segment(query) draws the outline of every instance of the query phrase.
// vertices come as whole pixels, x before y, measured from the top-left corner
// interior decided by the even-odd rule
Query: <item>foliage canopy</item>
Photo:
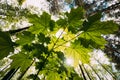
[[[105,34],[110,34],[117,30],[119,26],[112,21],[102,22],[100,21],[101,15],[99,12],[98,14],[88,17],[86,21],[85,17],[85,11],[83,8],[79,7],[77,8],[72,8],[69,14],[67,11],[64,15],[63,14],[64,18],[61,18],[57,21],[56,22],[51,19],[51,15],[45,12],[43,12],[43,14],[39,16],[38,15],[29,13],[26,17],[32,25],[26,30],[18,32],[13,35],[19,39],[15,41],[11,41],[11,36],[14,36],[8,33],[10,32],[5,32],[1,31],[0,34],[0,59],[4,59],[3,58],[8,56],[10,52],[12,53],[11,57],[10,57],[13,61],[10,68],[13,69],[13,68],[17,68],[19,67],[21,72],[25,72],[35,59],[39,61],[35,61],[35,65],[37,70],[38,70],[38,74],[43,74],[46,78],[48,80],[64,80],[68,79],[75,80],[81,79],[82,80],[75,72],[72,68],[65,64],[65,60],[68,58],[72,58],[74,60],[74,64],[73,67],[77,67],[78,63],[80,62],[89,64],[89,61],[90,57],[89,52],[90,52],[95,48],[103,49],[106,43],[105,39],[100,35]],[[21,51],[19,53],[15,54],[14,55],[14,51],[16,47],[20,47]],[[35,78],[36,76],[34,75],[30,75],[29,78],[32,78],[37,79]]]

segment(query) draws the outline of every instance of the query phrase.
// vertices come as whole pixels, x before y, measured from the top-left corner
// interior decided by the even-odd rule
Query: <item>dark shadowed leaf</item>
[[[13,45],[14,45],[12,41],[11,40],[10,35],[8,33],[2,32],[0,30],[0,59],[1,59],[8,56],[10,52],[13,52],[14,50]]]
[[[19,54],[16,54],[12,56],[11,55],[11,59],[13,59],[13,61],[11,65],[11,68],[16,68],[20,67],[21,72],[24,72],[30,65],[32,61],[32,60],[27,54],[21,53],[17,53]]]
[[[95,43],[96,47],[100,48],[104,48],[105,43],[106,43],[105,39],[100,35],[105,34],[110,34],[114,33],[114,30],[115,32],[118,28],[118,25],[112,21],[101,22],[100,20],[100,16],[102,15],[99,14],[97,14],[88,18],[88,22],[85,21],[81,30],[84,32],[80,35],[80,37],[85,39],[86,40],[90,40],[90,41]],[[94,45],[93,48],[95,47]]]
[[[45,35],[41,33],[38,35],[39,42],[44,43],[48,43],[46,44],[50,43],[50,37],[45,37]]]
[[[17,44],[24,45],[29,44],[33,41],[35,36],[33,36],[35,35],[29,32],[25,31],[20,33],[16,36],[20,39],[16,41]]]

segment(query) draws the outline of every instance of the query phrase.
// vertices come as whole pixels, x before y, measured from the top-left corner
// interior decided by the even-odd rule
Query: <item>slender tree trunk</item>
[[[107,70],[105,66],[101,64],[98,60],[94,58],[102,67],[104,69],[114,78],[112,79],[116,79],[115,75],[111,73],[113,72],[109,72],[111,71]]]
[[[18,70],[19,68],[15,69],[12,69],[4,76],[2,80],[10,80]]]
[[[33,79],[34,80],[36,80],[38,75],[39,75],[39,73],[44,67],[46,63],[48,58],[50,55],[50,53],[49,53],[46,58],[42,64],[43,66],[39,68],[37,73]]]
[[[0,69],[0,72],[4,71],[7,67],[8,69],[8,65],[9,67],[12,62],[11,62],[5,66],[1,71]]]
[[[94,71],[97,76],[98,76],[99,80],[101,80],[101,78],[93,67],[89,64],[89,65],[93,71]]]
[[[85,71],[89,79],[90,80],[92,80],[89,73],[88,72],[85,67],[84,64],[82,64],[83,68]]]
[[[93,12],[92,12],[89,14],[87,15],[91,16],[99,12],[105,12],[109,13],[111,10],[120,9],[120,2],[117,3],[112,5],[107,8],[101,10],[97,10]]]
[[[34,59],[33,61],[27,69],[19,76],[17,80],[21,80],[25,74],[33,64],[35,61]]]
[[[79,67],[81,71],[82,75],[84,79],[85,80],[87,80],[85,76],[84,72],[81,65],[79,63]]]

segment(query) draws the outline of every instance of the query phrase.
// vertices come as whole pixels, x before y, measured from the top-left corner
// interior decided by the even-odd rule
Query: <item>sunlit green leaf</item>
[[[29,31],[34,34],[39,34],[40,32],[46,34],[51,30],[53,30],[54,26],[55,25],[53,20],[51,20],[51,17],[48,13],[44,12],[43,13],[39,18],[37,15],[32,15],[28,16],[29,18],[30,23],[34,24],[29,28]]]
[[[56,37],[52,37],[50,43],[49,45],[48,43],[48,46],[49,50],[54,49],[55,51],[59,51],[63,50],[67,47],[66,44],[62,44],[65,42],[63,39],[57,39]],[[57,42],[56,43],[56,41],[57,41]]]
[[[65,49],[65,54],[67,58],[69,58],[73,59],[74,65],[75,66],[77,66],[79,63],[80,60],[82,63],[89,63],[89,59],[90,57],[88,53],[88,52],[92,52],[91,51],[88,47],[88,49],[80,45],[80,42],[76,40],[75,42],[71,44],[71,46]]]
[[[14,45],[12,41],[11,40],[10,35],[8,33],[2,32],[0,30],[0,59],[1,59],[8,56],[10,52],[13,52],[14,50],[13,45]]]

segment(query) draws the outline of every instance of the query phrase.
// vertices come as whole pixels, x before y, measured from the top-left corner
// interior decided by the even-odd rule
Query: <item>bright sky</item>
[[[41,12],[44,11],[49,12],[49,3],[45,0],[27,0],[23,3],[22,7],[30,9],[32,9],[32,8],[37,10]]]

